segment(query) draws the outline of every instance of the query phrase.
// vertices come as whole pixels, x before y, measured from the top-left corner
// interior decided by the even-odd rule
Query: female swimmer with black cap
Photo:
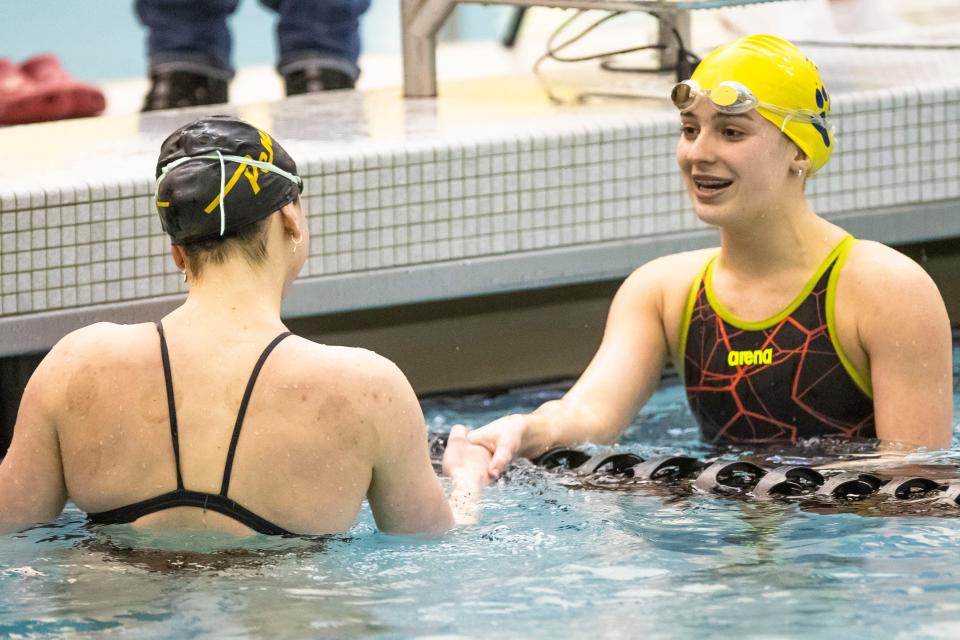
[[[804,195],[805,181],[827,162],[835,144],[829,121],[829,97],[815,65],[790,43],[772,36],[754,35],[720,47],[702,61],[690,80],[676,85],[672,97],[680,112],[680,133],[676,152],[681,174],[698,218],[720,230],[720,248],[666,256],[640,267],[623,283],[611,306],[601,346],[587,370],[563,399],[546,403],[532,414],[506,416],[468,435],[494,452],[490,474],[498,476],[514,455],[534,457],[554,446],[617,440],[653,392],[669,357],[684,381],[690,406],[706,441],[747,444],[794,441],[809,437],[872,438],[935,449],[951,444],[952,406],[951,337],[945,306],[933,282],[919,266],[896,251],[875,242],[859,241],[812,211]]]
[[[58,516],[68,497],[96,523],[129,523],[148,527],[204,529],[240,534],[319,534],[343,532],[352,525],[365,496],[381,530],[402,533],[442,531],[474,515],[475,499],[487,481],[488,450],[466,442],[462,428],[451,433],[444,463],[453,475],[454,490],[449,504],[431,467],[422,413],[407,380],[392,363],[366,350],[324,346],[289,334],[280,319],[281,299],[303,266],[310,243],[299,196],[301,182],[292,159],[271,136],[239,120],[215,116],[196,121],[174,132],[163,144],[157,167],[157,206],[164,229],[172,238],[172,256],[190,284],[186,302],[158,323],[134,325],[95,324],[65,336],[42,362],[25,389],[10,449],[0,468],[0,522],[8,528],[48,520]]]

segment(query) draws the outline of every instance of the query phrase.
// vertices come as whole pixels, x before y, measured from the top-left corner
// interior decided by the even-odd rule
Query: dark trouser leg
[[[359,74],[357,63],[360,51],[359,18],[369,6],[371,0],[260,0],[263,4],[279,13],[278,40],[279,55],[278,70],[287,80],[288,93],[299,93],[304,91],[291,91],[291,80],[297,80],[296,76],[307,76],[306,90],[351,87]],[[310,87],[312,77],[314,86],[319,81],[320,86]]]
[[[153,85],[144,105],[144,111],[167,108],[225,102],[227,98],[227,83],[234,73],[230,61],[231,39],[226,20],[236,8],[238,0],[136,0],[136,11],[141,22],[148,30],[147,42],[150,74]]]

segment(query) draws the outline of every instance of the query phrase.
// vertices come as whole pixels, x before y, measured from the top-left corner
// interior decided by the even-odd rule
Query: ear
[[[175,245],[171,245],[171,255],[178,269],[182,271],[185,270],[185,254],[182,246]]]
[[[298,242],[302,239],[304,234],[302,213],[300,202],[296,200],[285,205],[279,210],[281,222],[285,233],[295,241]]]
[[[796,149],[796,153],[791,163],[791,172],[796,174],[799,173],[805,175],[809,175],[809,171],[811,163],[809,158],[805,152],[797,146]]]

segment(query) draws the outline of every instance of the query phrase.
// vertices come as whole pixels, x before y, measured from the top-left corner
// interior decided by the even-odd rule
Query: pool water
[[[464,637],[745,638],[954,638],[960,636],[960,517],[870,517],[870,512],[805,511],[798,503],[760,503],[689,494],[588,490],[567,486],[559,475],[521,466],[486,493],[481,524],[431,539],[378,534],[368,508],[348,535],[328,540],[255,538],[243,543],[210,536],[152,536],[121,526],[90,530],[82,513],[70,506],[55,523],[0,538],[0,636],[39,637],[301,637],[456,638]],[[700,442],[677,381],[668,381],[639,416],[620,448],[645,457],[665,452],[702,456],[713,453]],[[526,410],[562,392],[559,388],[538,388],[501,395],[433,398],[423,402],[430,430],[444,430],[457,421],[476,426],[505,413]],[[912,462],[958,466],[960,454],[956,439],[952,451],[914,455]],[[812,460],[823,454],[815,445],[780,454],[779,459]],[[960,370],[960,349],[954,349],[955,371]]]

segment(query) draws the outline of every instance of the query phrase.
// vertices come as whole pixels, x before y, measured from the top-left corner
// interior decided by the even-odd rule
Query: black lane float
[[[640,486],[652,482],[686,491],[757,500],[811,499],[826,504],[848,503],[872,496],[901,503],[918,500],[960,510],[960,478],[938,479],[916,476],[883,476],[865,472],[832,472],[799,465],[784,465],[771,468],[743,460],[719,460],[708,462],[685,456],[661,456],[645,459],[632,453],[608,452],[591,455],[574,448],[557,448],[531,460],[533,464],[547,470],[566,474],[569,480],[580,483],[583,487],[624,488]],[[431,454],[438,469],[446,440],[445,434],[430,434]]]

